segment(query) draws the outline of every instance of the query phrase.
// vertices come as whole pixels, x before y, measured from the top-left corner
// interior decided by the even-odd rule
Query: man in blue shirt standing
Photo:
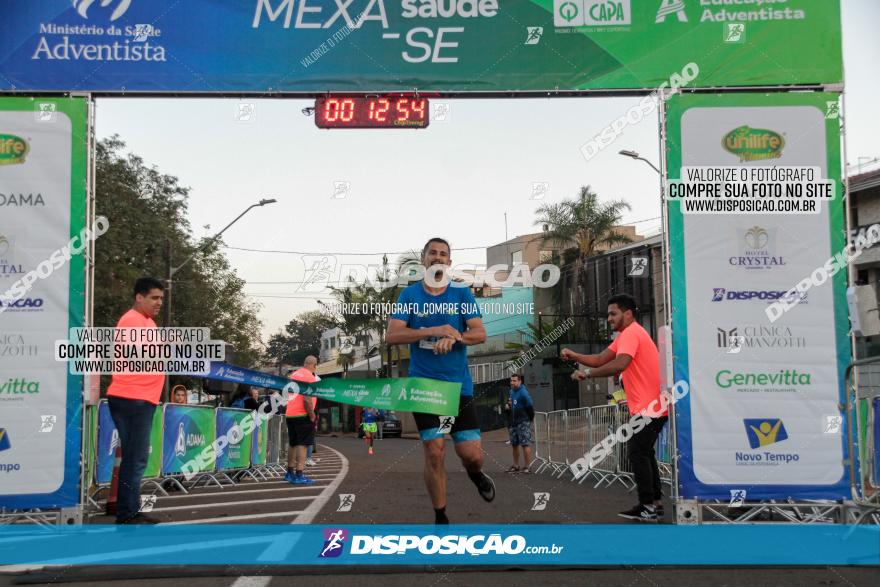
[[[534,418],[534,409],[532,400],[523,382],[522,376],[518,374],[513,374],[510,379],[509,401],[512,423],[509,429],[509,436],[513,454],[513,465],[506,471],[512,473],[529,473],[529,467],[532,457],[531,445],[533,441],[532,436],[531,423]],[[520,453],[524,454],[522,467],[518,466]]]
[[[461,383],[461,393],[458,416],[442,417],[431,414],[413,413],[422,440],[425,459],[424,478],[435,512],[435,524],[449,524],[446,511],[445,433],[451,434],[456,452],[480,495],[488,503],[495,498],[494,481],[482,472],[483,458],[478,421],[473,400],[473,386],[468,367],[466,346],[485,342],[486,333],[479,310],[469,287],[438,284],[431,276],[433,271],[445,270],[451,263],[451,248],[445,239],[431,238],[422,250],[421,262],[427,270],[425,279],[406,287],[397,301],[399,310],[390,316],[386,339],[389,344],[410,344],[409,376]]]

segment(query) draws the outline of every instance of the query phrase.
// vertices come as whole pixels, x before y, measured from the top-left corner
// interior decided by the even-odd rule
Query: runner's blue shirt
[[[421,281],[406,287],[398,298],[399,311],[392,314],[391,318],[404,321],[409,328],[417,329],[448,325],[463,333],[467,330],[466,322],[473,318],[482,317],[473,295],[468,287],[456,287],[448,286],[444,292],[436,296],[426,292]],[[473,385],[468,366],[466,345],[459,342],[455,344],[450,352],[444,355],[434,355],[433,348],[437,341],[436,337],[430,337],[410,344],[410,362],[408,377],[423,377],[462,383],[461,396],[468,397],[473,396]]]

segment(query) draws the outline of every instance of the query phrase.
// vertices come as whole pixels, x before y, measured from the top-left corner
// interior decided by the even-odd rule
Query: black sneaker
[[[496,494],[494,481],[487,475],[481,472],[479,478],[474,481],[480,495],[486,502],[490,502],[494,500]]]
[[[151,516],[146,515],[142,513],[139,513],[134,516],[124,521],[117,521],[117,524],[125,524],[142,525],[140,524],[148,525],[159,524],[160,520]]]
[[[618,516],[628,519],[644,522],[650,522],[655,523],[659,520],[656,511],[650,510],[642,504],[638,504],[631,509],[618,513]]]

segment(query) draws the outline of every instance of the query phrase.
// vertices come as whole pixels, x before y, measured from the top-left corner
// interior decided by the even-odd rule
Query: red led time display
[[[315,124],[320,128],[426,128],[429,123],[429,104],[426,98],[407,96],[332,96],[316,98],[315,106]]]

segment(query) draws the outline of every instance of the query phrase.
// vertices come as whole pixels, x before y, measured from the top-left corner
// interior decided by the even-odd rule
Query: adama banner
[[[293,0],[32,0],[7,3],[0,25],[0,91],[42,91],[246,93],[379,91],[466,92],[555,91],[602,89],[654,89],[694,61],[701,75],[688,85],[699,87],[826,84],[842,82],[840,0],[745,1],[734,4],[717,0]]]

